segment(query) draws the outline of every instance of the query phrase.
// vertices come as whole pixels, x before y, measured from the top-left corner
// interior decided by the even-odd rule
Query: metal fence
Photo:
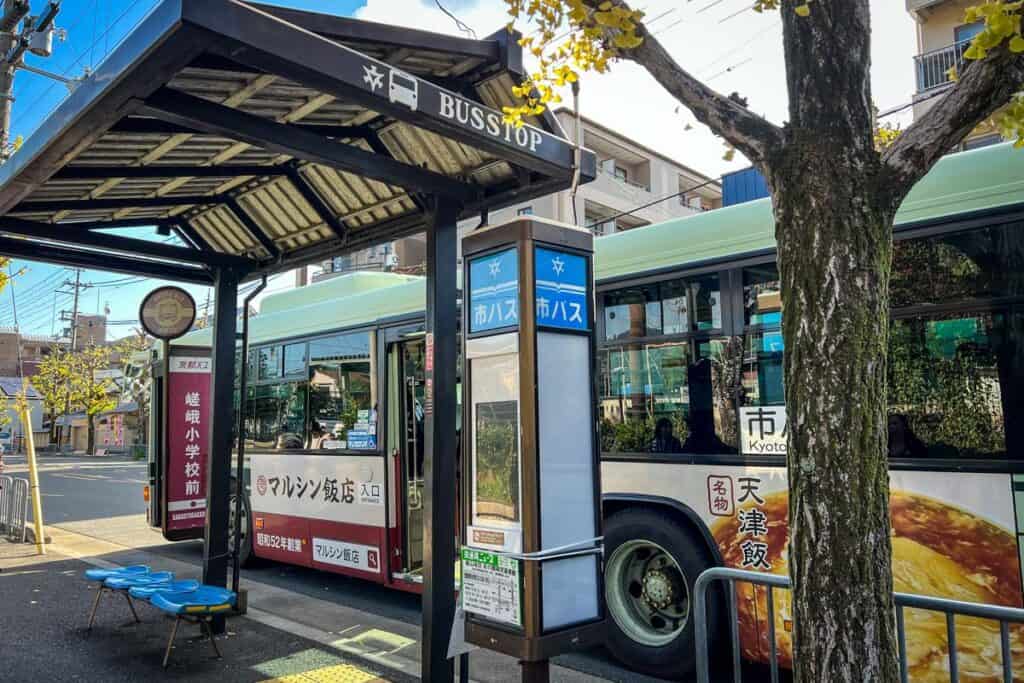
[[[917,81],[917,92],[920,93],[953,83],[948,74],[951,68],[955,68],[961,72],[965,61],[963,56],[973,40],[968,39],[945,47],[915,56],[915,62]]]
[[[16,479],[10,476],[0,476],[0,534],[4,534],[10,540],[23,543],[26,539],[27,517],[29,501],[29,482],[25,479]]]
[[[767,628],[770,653],[769,662],[772,683],[778,683],[779,673],[775,625],[774,588],[790,589],[790,579],[785,576],[721,567],[714,567],[703,572],[697,579],[694,589],[694,606],[697,677],[698,683],[709,683],[708,635],[708,590],[715,581],[727,582],[727,595],[733,673],[734,681],[739,683],[742,679],[738,616],[735,583],[740,582],[766,587]],[[956,641],[956,617],[961,615],[999,622],[1002,681],[1012,683],[1013,679],[1009,624],[1024,624],[1024,609],[982,604],[898,592],[894,593],[901,679],[904,683],[908,681],[907,643],[904,614],[907,608],[925,610],[945,614],[949,662],[949,680],[954,683],[959,682],[959,665]]]

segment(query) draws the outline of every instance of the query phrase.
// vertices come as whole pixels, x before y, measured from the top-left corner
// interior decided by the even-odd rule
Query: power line
[[[676,193],[659,198],[635,207],[630,210],[617,213],[610,216],[606,216],[592,222],[584,227],[591,228],[602,223],[615,220],[623,217],[632,215],[639,211],[672,199],[683,196],[694,190],[700,189],[709,185],[720,182],[723,176],[720,176],[687,188]]]
[[[58,83],[52,82],[24,111],[15,119],[12,128],[16,128],[27,115],[32,112],[35,108],[53,89]],[[140,0],[134,0],[123,12],[108,25],[108,27],[100,39],[108,38],[113,29],[115,24],[123,18],[142,1]],[[75,60],[61,71],[57,72],[61,75],[67,76],[70,71],[81,62],[84,57],[88,54],[93,47],[92,44],[77,55]],[[105,51],[104,59],[109,52]]]

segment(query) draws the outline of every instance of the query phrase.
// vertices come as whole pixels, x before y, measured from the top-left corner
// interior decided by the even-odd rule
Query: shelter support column
[[[450,200],[438,197],[426,241],[427,253],[427,329],[425,381],[425,442],[424,555],[423,631],[422,650],[422,680],[437,683],[452,681],[454,677],[453,662],[447,658],[447,649],[455,608],[454,576],[456,520],[456,452],[458,439],[456,434],[457,328],[457,220],[461,207]]]
[[[229,560],[229,508],[232,442],[233,398],[234,371],[236,344],[237,299],[239,274],[232,269],[219,269],[215,281],[215,316],[213,321],[211,404],[210,414],[211,424],[206,479],[206,521],[204,537],[203,584],[226,586]],[[219,625],[223,629],[223,618]]]

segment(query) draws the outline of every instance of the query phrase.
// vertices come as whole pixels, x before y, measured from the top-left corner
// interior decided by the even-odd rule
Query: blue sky
[[[159,0],[63,0],[56,24],[68,33],[65,42],[55,41],[53,55],[47,59],[28,55],[26,61],[31,65],[72,78],[82,76],[88,67],[92,71],[157,4]],[[20,259],[11,262],[12,272],[20,273],[12,286],[0,291],[0,326],[13,326],[15,304],[22,332],[34,334],[61,333],[62,323],[54,320],[54,311],[71,310],[71,295],[55,292],[65,280],[74,280],[74,270]],[[158,280],[84,269],[81,281],[95,285],[81,293],[79,311],[88,315],[109,308],[109,319],[116,324],[109,328],[108,337],[115,338],[131,333],[136,325],[139,303],[145,294],[164,283]],[[12,116],[12,137],[22,135],[27,139],[45,118],[67,96],[67,89],[61,83],[24,71],[18,71],[15,82],[15,99]],[[268,4],[349,15],[364,5],[364,0],[261,0]],[[186,285],[196,299],[201,313],[208,296],[208,288]],[[153,229],[141,228],[115,231],[119,234],[138,237],[152,237]],[[40,13],[49,0],[31,0],[32,13]],[[274,285],[284,286],[290,278],[281,276]]]

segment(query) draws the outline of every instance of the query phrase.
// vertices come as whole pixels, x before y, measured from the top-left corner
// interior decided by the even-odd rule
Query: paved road
[[[39,462],[40,489],[43,493],[43,519],[49,524],[141,514],[145,514],[145,505],[142,496],[142,487],[146,482],[146,463],[128,460],[88,457],[40,457]],[[5,473],[27,478],[27,466],[24,455],[4,455]]]
[[[125,524],[130,522],[133,544],[172,559],[201,566],[203,544],[199,541],[168,544],[155,532],[150,547],[148,531],[142,531],[143,521],[134,517],[146,512],[140,491],[146,479],[146,464],[128,460],[101,458],[55,456],[40,458],[40,486],[43,492],[45,523],[117,543],[124,543]],[[303,567],[263,562],[256,567],[243,571],[243,577],[340,605],[411,624],[419,624],[421,619],[420,597],[371,583]],[[614,681],[657,683],[657,679],[646,677],[626,670],[614,663],[605,653],[599,651],[592,654],[561,657],[556,661],[563,666]],[[24,456],[4,456],[6,473],[25,476],[26,466]]]

